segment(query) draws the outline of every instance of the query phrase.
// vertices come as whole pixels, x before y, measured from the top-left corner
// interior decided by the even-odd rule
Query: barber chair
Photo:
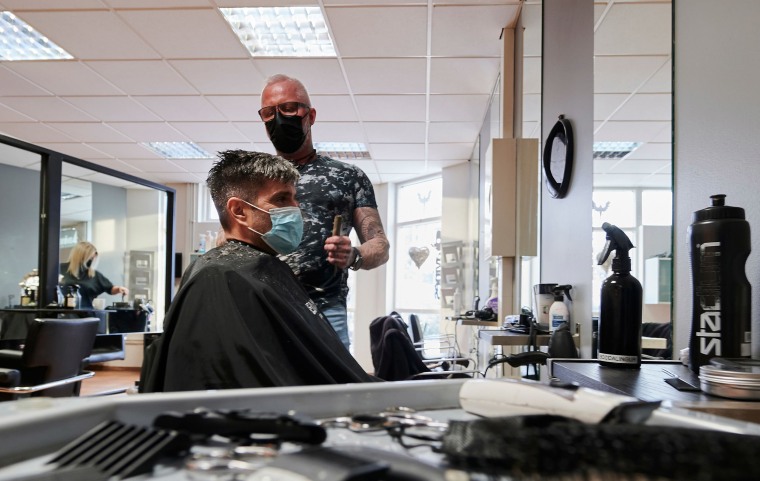
[[[441,379],[457,377],[471,377],[470,374],[477,371],[444,370],[442,366],[432,368],[422,360],[414,346],[406,324],[396,312],[390,315],[378,317],[370,323],[370,332],[371,354],[376,376],[387,381],[395,381],[415,379]]]
[[[474,363],[471,359],[462,356],[458,349],[455,336],[451,335],[425,336],[423,327],[421,324],[417,315],[412,312],[409,317],[413,344],[423,362],[429,365],[434,364],[442,365],[444,363],[448,365],[454,364],[466,367]]]
[[[81,381],[94,375],[92,372],[83,371],[83,365],[91,354],[100,322],[99,318],[82,318],[78,319],[34,319],[24,340],[3,341],[0,351],[0,400],[12,400],[24,396],[68,397],[78,395]]]

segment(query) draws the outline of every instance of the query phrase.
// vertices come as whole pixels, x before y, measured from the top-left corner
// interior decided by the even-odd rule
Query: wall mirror
[[[615,224],[626,232],[636,247],[631,253],[633,274],[644,287],[643,322],[667,323],[671,322],[672,269],[672,5],[670,1],[646,2],[618,2],[611,0],[595,2],[594,48],[594,160],[592,222],[594,255],[604,247],[605,235],[600,227],[604,221]],[[598,316],[601,284],[610,273],[609,265],[594,266],[592,314]]]
[[[99,260],[97,270],[101,272],[114,284],[128,287],[131,293],[126,298],[102,294],[107,310],[132,309],[149,303],[149,322],[118,322],[114,332],[159,330],[173,291],[174,241],[174,211],[175,193],[173,189],[104,167],[0,135],[0,223],[5,227],[0,233],[5,252],[0,261],[0,307],[7,310],[51,307],[56,300],[56,289],[62,264],[67,262],[72,248],[80,241],[89,241],[97,247]],[[24,287],[19,283],[32,277],[36,299],[29,305],[22,305]],[[0,337],[7,335],[7,330],[0,318]],[[125,311],[121,317],[130,317]]]

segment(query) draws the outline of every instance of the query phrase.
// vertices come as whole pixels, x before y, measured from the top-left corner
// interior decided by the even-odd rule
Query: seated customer
[[[286,264],[276,257],[298,248],[302,233],[302,220],[295,194],[298,171],[287,161],[271,154],[240,151],[227,151],[219,154],[219,159],[209,172],[207,183],[224,231],[226,242],[197,259],[184,275],[180,288],[168,311],[162,335],[149,346],[140,381],[140,392],[197,390],[362,382],[374,380],[357,363]]]

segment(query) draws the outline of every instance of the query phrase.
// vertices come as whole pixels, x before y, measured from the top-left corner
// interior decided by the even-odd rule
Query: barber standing
[[[389,257],[389,244],[378,212],[372,184],[364,172],[357,167],[316,153],[310,130],[316,119],[316,110],[312,107],[307,90],[299,80],[283,75],[274,75],[268,79],[262,93],[259,114],[266,127],[268,135],[279,155],[291,161],[301,174],[297,187],[297,195],[304,218],[304,235],[298,250],[284,258],[338,334],[347,349],[350,345],[348,331],[346,306],[348,270],[373,269],[386,263]],[[337,215],[343,216],[339,235],[332,235],[333,223]],[[361,244],[353,247],[348,236],[352,228],[356,229]]]
[[[63,276],[62,285],[79,285],[79,292],[81,296],[81,309],[93,309],[92,300],[103,293],[114,295],[121,294],[126,295],[130,292],[126,287],[113,285],[111,281],[102,274],[96,270],[98,259],[98,252],[94,245],[85,241],[76,244],[72,250],[68,262],[61,265],[61,272]]]

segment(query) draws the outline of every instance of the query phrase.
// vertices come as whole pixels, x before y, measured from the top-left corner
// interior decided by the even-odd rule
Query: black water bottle
[[[745,219],[744,209],[725,205],[725,194],[711,196],[712,206],[695,212],[689,231],[693,296],[692,315],[692,325],[689,354],[691,368],[695,373],[713,357],[734,358],[751,357],[751,287],[745,273],[745,264],[751,249],[749,224]]]

